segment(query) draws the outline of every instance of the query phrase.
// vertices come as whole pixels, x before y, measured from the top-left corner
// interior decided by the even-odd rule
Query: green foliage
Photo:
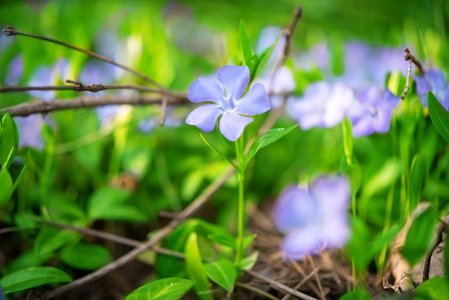
[[[212,299],[210,292],[210,287],[204,267],[198,246],[198,241],[196,232],[192,232],[188,238],[186,243],[185,250],[185,264],[187,275],[195,282],[194,289],[200,299]]]
[[[0,207],[2,207],[6,205],[12,194],[13,190],[13,182],[10,174],[6,168],[2,168],[0,171],[0,187],[1,185],[0,194]]]
[[[435,212],[433,209],[429,208],[424,211],[420,214],[416,218],[413,222],[408,232],[402,252],[403,256],[408,262],[412,266],[419,262],[424,255],[430,250],[436,225]]]
[[[9,168],[10,164],[12,163],[12,159],[17,151],[18,143],[18,134],[16,126],[14,122],[9,114],[4,114],[1,120],[0,151],[0,166],[5,169]]]
[[[125,300],[155,300],[172,299],[174,300],[181,299],[184,294],[195,284],[193,281],[181,278],[171,277],[173,278],[168,278],[156,280],[146,284],[134,291],[125,298]]]
[[[209,278],[227,291],[232,292],[234,287],[234,284],[237,278],[237,273],[236,269],[234,265],[231,261],[224,259],[219,260],[205,264],[204,267],[206,273]]]
[[[0,279],[0,285],[3,289],[3,293],[7,294],[28,289],[50,283],[56,283],[71,282],[72,278],[64,272],[56,268],[48,267],[30,267],[32,268],[23,269],[9,274]]]
[[[431,92],[430,90],[427,95],[427,98],[430,116],[434,125],[440,134],[449,142],[449,113],[446,108],[444,108]]]
[[[443,295],[449,295],[449,284],[447,278],[439,277],[435,277],[428,280],[416,288],[415,293],[413,299],[422,300],[435,300],[442,299]]]
[[[342,296],[339,300],[368,300],[372,299],[371,295],[365,290],[355,290],[351,291]]]
[[[61,257],[62,261],[68,265],[74,268],[84,270],[95,270],[110,262],[112,258],[108,250],[104,247],[99,245],[87,244],[83,242],[80,242],[73,246],[69,246],[67,249],[63,250],[63,253]]]

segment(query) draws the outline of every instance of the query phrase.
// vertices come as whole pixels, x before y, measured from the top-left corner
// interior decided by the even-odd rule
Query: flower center
[[[235,102],[232,96],[226,96],[220,99],[220,105],[224,112],[228,112],[233,110],[235,107]]]

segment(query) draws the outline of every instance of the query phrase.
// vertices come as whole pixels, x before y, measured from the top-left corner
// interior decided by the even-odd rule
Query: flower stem
[[[238,212],[238,216],[237,223],[238,221],[237,230],[237,250],[235,262],[236,266],[239,267],[243,256],[243,241],[244,207],[245,209],[244,200],[244,171],[245,173],[244,166],[244,156],[243,139],[241,136],[236,142],[236,151],[239,169],[237,170],[238,176],[239,189],[238,204],[237,208]]]

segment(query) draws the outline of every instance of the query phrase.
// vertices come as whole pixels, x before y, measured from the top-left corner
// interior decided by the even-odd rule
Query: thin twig
[[[160,95],[136,95],[130,96],[116,95],[112,95],[101,97],[91,97],[87,96],[70,99],[47,101],[40,100],[32,103],[24,103],[13,106],[0,109],[0,114],[8,113],[12,116],[26,116],[40,113],[44,114],[55,111],[70,109],[77,109],[102,106],[127,104],[136,106],[140,105],[159,104],[164,96],[159,94]],[[167,103],[172,104],[181,104],[190,103],[185,95],[169,95],[167,98]]]
[[[297,284],[294,288],[294,290],[297,290],[303,285],[307,282],[319,271],[319,267],[317,267],[309,274],[301,280],[301,282]],[[291,294],[288,294],[283,298],[280,300],[288,300],[292,297]]]
[[[67,90],[80,92],[84,91],[93,92],[97,92],[105,90],[121,90],[125,89],[136,90],[146,92],[159,92],[159,90],[145,86],[139,85],[115,84],[100,84],[100,83],[84,85],[78,81],[66,80],[67,83],[71,83],[76,85],[49,86],[12,86],[0,87],[0,93],[15,92],[38,91],[56,91]]]
[[[315,298],[307,295],[301,292],[295,290],[283,284],[265,276],[253,271],[249,270],[245,272],[258,279],[266,282],[284,291],[285,292],[290,294],[301,299],[308,300],[318,300]]]
[[[278,300],[280,299],[258,288],[254,287],[250,285],[239,282],[236,282],[235,285],[241,287],[245,289],[250,290],[263,296],[270,299],[274,300]]]
[[[158,231],[159,232],[149,240],[142,243],[137,247],[113,262],[91,273],[68,284],[51,291],[44,294],[40,299],[50,299],[91,282],[102,277],[108,273],[122,266],[138,257],[142,253],[161,241],[175,229],[180,224],[187,218],[191,216],[199,210],[209,199],[231,176],[234,172],[234,168],[231,168],[215,181],[192,203],[181,212],[176,219],[174,219],[167,225]]]
[[[167,103],[168,100],[166,96],[164,96],[162,97],[161,106],[161,114],[160,121],[159,125],[161,126],[164,125],[166,117],[166,113]]]
[[[88,55],[118,67],[131,73],[136,76],[153,85],[158,88],[160,92],[168,92],[164,87],[147,76],[139,72],[117,62],[111,59],[94,52],[77,47],[54,39],[43,36],[22,32],[10,26],[6,26],[8,28],[3,30],[6,36],[21,35],[43,40],[61,45],[84,53]]]
[[[406,79],[406,83],[403,91],[400,97],[403,100],[405,100],[405,98],[409,91],[410,80],[411,74],[411,69],[412,63],[413,62],[409,61],[409,65],[407,70]]]
[[[302,15],[302,7],[297,5],[294,11],[292,19],[289,25],[286,29],[284,29],[283,33],[286,39],[284,47],[282,51],[282,54],[280,58],[277,62],[272,74],[271,78],[270,83],[272,83],[280,67],[284,64],[288,57],[290,53],[292,37],[299,21]]]
[[[422,65],[418,59],[414,56],[413,56],[408,48],[409,47],[405,47],[404,49],[405,53],[405,60],[407,61],[411,61],[418,69],[418,70],[422,76],[425,73]]]

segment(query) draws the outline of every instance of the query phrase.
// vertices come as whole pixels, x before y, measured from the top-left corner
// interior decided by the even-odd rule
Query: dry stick
[[[315,279],[317,283],[320,293],[321,299],[323,299],[325,300],[325,293],[324,293],[320,279],[317,272],[316,274],[315,272]],[[315,269],[315,265],[314,264],[313,259],[309,254],[308,258],[311,264],[311,266],[314,270]]]
[[[274,280],[251,270],[247,270],[246,273],[260,280],[262,280],[284,291],[285,292],[290,294],[301,299],[308,300],[317,300],[317,299],[295,290],[289,287]]]
[[[309,274],[304,278],[302,279],[300,283],[297,284],[294,288],[294,290],[298,290],[301,286],[307,282],[319,271],[319,267],[317,267]],[[280,300],[289,300],[291,298],[291,294],[288,294],[283,298]]]
[[[280,299],[258,288],[254,287],[250,285],[239,282],[236,282],[235,285],[252,291],[261,295],[267,298],[274,300],[278,300]]]
[[[89,283],[104,276],[108,273],[122,266],[138,257],[142,253],[164,239],[169,234],[183,221],[197,212],[198,209],[207,202],[212,195],[228,180],[234,172],[234,168],[230,168],[226,173],[214,182],[191,204],[182,211],[178,216],[178,218],[174,219],[149,240],[142,243],[137,247],[132,250],[115,261],[91,273],[68,284],[51,291],[44,294],[40,299],[50,299],[76,288]]]
[[[296,6],[293,16],[292,20],[287,28],[283,32],[286,38],[286,42],[280,59],[278,61],[274,69],[270,82],[272,83],[276,74],[279,69],[285,62],[290,53],[291,43],[292,38],[297,25],[302,15],[302,7],[300,6]]]
[[[101,83],[84,85],[78,81],[66,80],[67,83],[71,83],[76,85],[56,86],[14,86],[0,87],[0,93],[14,92],[37,91],[69,90],[80,92],[85,91],[92,92],[96,92],[105,90],[128,89],[141,91],[148,92],[155,92],[159,93],[159,90],[145,86],[139,85],[115,84],[99,84]]]
[[[80,51],[88,55],[118,67],[131,73],[136,76],[153,85],[159,88],[159,92],[167,93],[168,92],[165,88],[155,81],[147,76],[139,72],[108,58],[97,53],[74,46],[51,38],[46,37],[28,33],[22,32],[10,26],[6,26],[8,28],[3,30],[6,36],[21,35],[43,40],[61,45],[75,50]]]
[[[427,254],[425,258],[424,266],[423,270],[423,274],[422,283],[423,283],[429,279],[430,267],[431,263],[431,259],[434,251],[437,247],[443,240],[443,232],[447,226],[441,226],[439,229],[438,233],[438,237],[437,240],[432,248]]]
[[[409,87],[411,74],[411,66],[412,62],[418,69],[421,74],[424,75],[424,70],[421,63],[419,61],[416,57],[412,55],[408,47],[404,47],[405,55],[405,61],[409,61],[409,66],[407,70],[406,80],[406,84],[404,88],[403,92],[400,97],[403,101],[404,100],[409,91]]]
[[[76,109],[112,105],[118,105],[127,104],[136,106],[141,105],[157,104],[161,103],[163,96],[161,95],[136,95],[132,96],[110,95],[111,96],[99,97],[91,97],[87,96],[70,99],[49,101],[45,101],[41,100],[36,102],[18,104],[18,105],[0,109],[0,114],[8,113],[12,116],[26,116],[40,113],[45,114],[54,111],[70,109]],[[167,101],[170,104],[182,104],[189,103],[185,95],[169,95]]]

